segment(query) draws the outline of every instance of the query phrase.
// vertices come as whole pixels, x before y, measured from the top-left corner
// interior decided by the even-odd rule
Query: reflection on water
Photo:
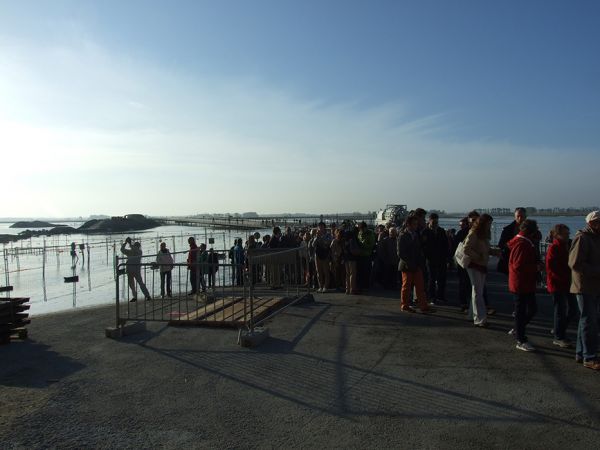
[[[4,263],[0,266],[0,286],[12,285],[14,289],[10,297],[31,297],[31,313],[35,315],[67,309],[75,306],[82,307],[111,303],[115,300],[114,260],[116,255],[122,256],[119,251],[121,244],[127,236],[140,241],[144,255],[156,255],[161,242],[166,242],[168,247],[173,254],[176,263],[184,263],[187,257],[188,237],[195,236],[198,243],[213,241],[209,246],[218,251],[228,251],[237,237],[245,238],[249,232],[235,231],[216,231],[196,227],[166,226],[149,231],[115,235],[68,235],[33,238],[7,244],[2,247]],[[71,242],[76,242],[76,259],[71,256]],[[5,232],[10,224],[0,224],[0,234],[10,234]],[[65,278],[78,277],[76,283],[65,282]],[[152,271],[148,271],[148,276],[153,277]],[[86,244],[82,249],[78,244]],[[262,234],[267,230],[258,230]]]

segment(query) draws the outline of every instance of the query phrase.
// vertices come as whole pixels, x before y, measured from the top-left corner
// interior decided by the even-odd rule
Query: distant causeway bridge
[[[374,222],[375,214],[324,214],[322,215],[264,216],[252,217],[240,217],[224,215],[218,216],[187,216],[189,217],[158,216],[150,217],[153,219],[159,220],[168,225],[195,226],[219,229],[252,230],[270,228],[277,226],[284,228],[289,226],[294,227],[311,226],[321,221],[328,223],[334,222],[339,224],[346,220],[357,221],[357,222],[364,221],[371,225]]]

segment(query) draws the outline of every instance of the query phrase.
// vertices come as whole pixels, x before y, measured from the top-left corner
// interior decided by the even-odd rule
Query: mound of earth
[[[79,232],[94,233],[126,232],[150,229],[160,226],[162,224],[155,220],[139,215],[135,215],[134,217],[115,217],[108,219],[104,219],[100,220],[96,219],[91,220],[83,224],[78,230]]]
[[[13,224],[8,228],[50,228],[59,226],[48,222],[35,220],[36,221],[20,221]]]

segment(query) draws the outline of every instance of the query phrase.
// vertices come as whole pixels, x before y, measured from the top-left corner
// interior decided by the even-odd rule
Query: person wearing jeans
[[[537,311],[536,296],[537,274],[542,264],[538,260],[534,239],[539,233],[536,220],[525,219],[519,226],[519,233],[508,242],[509,254],[508,268],[509,280],[509,289],[515,296],[515,320],[514,333],[517,340],[516,349],[524,351],[534,351],[535,349],[528,341],[526,334],[526,327],[534,317]]]
[[[570,292],[577,295],[577,300],[580,312],[580,317],[577,335],[576,352],[576,361],[583,363],[584,367],[600,371],[600,361],[597,354],[598,342],[598,331],[597,312],[600,293],[600,211],[594,211],[586,216],[587,226],[576,234],[569,253],[569,266],[572,272],[572,278]]]
[[[553,296],[554,310],[554,337],[553,344],[565,348],[571,347],[571,342],[566,339],[566,331],[569,323],[577,317],[578,313],[578,307],[575,295],[569,292],[571,280],[571,271],[568,264],[569,242],[570,229],[564,224],[556,224],[551,231],[551,236],[552,242],[548,249],[546,256],[546,274],[547,290]]]
[[[577,297],[578,306],[581,314],[578,326],[576,349],[576,358],[578,362],[584,362],[585,366],[596,370],[600,370],[600,362],[597,358],[598,338],[598,330],[597,311],[599,299],[598,295],[578,294]]]

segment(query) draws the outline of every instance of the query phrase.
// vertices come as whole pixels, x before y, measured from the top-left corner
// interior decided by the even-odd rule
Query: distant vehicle
[[[389,204],[383,209],[377,212],[375,222],[375,226],[391,224],[393,226],[402,226],[408,214],[407,205],[401,205]]]

